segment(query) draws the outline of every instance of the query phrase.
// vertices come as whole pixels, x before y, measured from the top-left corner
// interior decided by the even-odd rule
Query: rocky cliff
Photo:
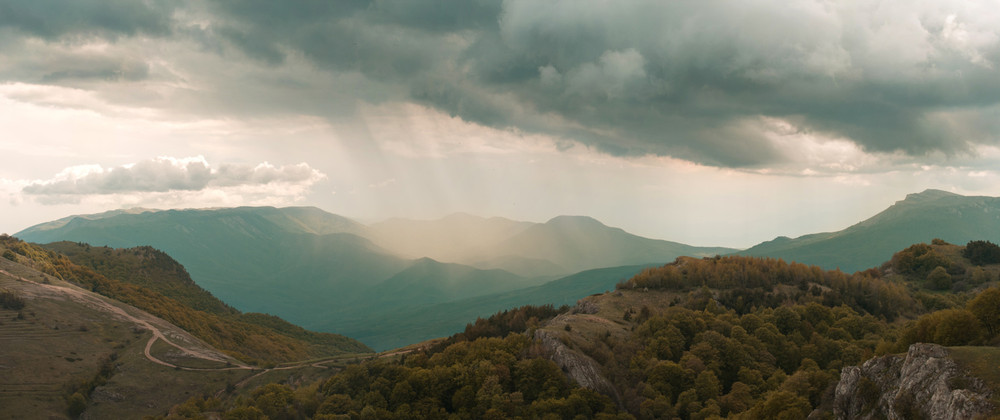
[[[834,413],[838,419],[916,419],[921,418],[947,420],[958,419],[971,419],[992,414],[997,409],[990,400],[991,392],[982,381],[963,372],[948,353],[948,349],[938,345],[918,343],[910,346],[905,356],[889,355],[872,359],[862,365],[844,368],[836,388]]]

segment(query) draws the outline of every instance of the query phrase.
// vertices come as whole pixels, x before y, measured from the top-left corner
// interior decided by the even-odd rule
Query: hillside
[[[953,363],[943,391],[935,388],[937,382],[910,382],[906,389],[918,396],[972,390],[985,393],[963,411],[973,416],[997,415],[996,400],[983,401],[1000,382],[985,364],[995,359],[996,347],[983,346],[1000,341],[1000,323],[994,320],[1000,297],[998,261],[976,264],[964,256],[967,247],[942,243],[913,245],[899,252],[881,269],[850,274],[771,259],[746,257],[680,258],[668,265],[646,269],[609,292],[586,297],[570,310],[531,306],[507,310],[469,324],[462,333],[411,351],[398,361],[371,361],[332,376],[300,396],[317,403],[315,410],[295,410],[296,416],[375,416],[381,418],[435,417],[474,418],[575,418],[635,419],[670,418],[831,418],[849,407],[834,405],[842,368],[858,365],[874,357],[904,352],[916,342],[933,342],[948,348],[944,351],[932,350],[936,363]],[[268,411],[267,400],[228,400],[213,415]],[[859,409],[875,418],[889,415],[867,401],[879,401],[879,387],[855,381],[861,385]],[[895,407],[914,415],[938,412],[940,404],[917,399],[897,399]],[[945,266],[953,273],[953,290],[940,290],[926,271],[926,265]],[[293,389],[272,383],[258,392],[284,392],[290,395]],[[288,396],[286,407],[298,407],[298,397]],[[983,281],[974,287],[967,283],[974,276]],[[989,355],[989,360],[978,360],[976,355]]]
[[[393,305],[399,307],[407,307],[415,304],[431,304],[520,289],[536,285],[538,281],[528,280],[502,270],[482,270],[463,265],[442,263],[428,258],[422,258],[415,261],[411,266],[387,279],[364,293],[362,299],[372,305]]]
[[[182,266],[165,253],[148,246],[131,248],[92,247],[86,244],[63,241],[47,244],[42,247],[68,257],[72,263],[89,268],[104,276],[138,286],[161,294],[193,309],[219,315],[231,315],[239,313],[196,284]]]
[[[0,262],[0,368],[0,417],[14,419],[50,418],[55,419],[74,418],[84,410],[92,418],[131,418],[160,414],[193,395],[216,393],[256,373],[241,362],[215,349],[175,325],[132,306],[115,301],[30,267],[26,256],[7,254]],[[9,250],[9,239],[4,237],[0,252]]]
[[[765,256],[817,265],[826,269],[839,268],[844,271],[851,272],[872,268],[889,259],[895,251],[914,243],[929,242],[936,237],[949,242],[963,244],[971,240],[1000,241],[1000,198],[963,196],[937,190],[928,190],[921,193],[909,195],[873,217],[840,231],[808,235],[793,239],[785,237],[762,243],[739,253],[740,255]]]
[[[140,308],[177,325],[208,343],[241,360],[259,362],[284,362],[349,353],[368,352],[368,348],[357,341],[341,336],[307,331],[279,319],[250,314],[243,314],[227,306],[196,285],[187,277],[183,267],[163,253],[147,247],[128,249],[97,248],[82,244],[64,243],[54,244],[53,249],[70,252],[72,259],[10,237],[2,237],[0,244],[14,260],[114,299]]]
[[[395,311],[379,315],[370,315],[365,310],[353,316],[346,315],[331,322],[321,329],[344,331],[351,331],[352,336],[378,350],[391,349],[426,340],[450,335],[462,330],[469,320],[488,316],[496,312],[527,305],[572,305],[578,300],[589,295],[614,289],[616,284],[642,271],[646,266],[626,266],[585,271],[536,286],[496,293],[415,306],[400,305]],[[360,323],[364,319],[364,329],[352,329],[351,323]]]
[[[406,266],[406,261],[386,254],[367,241],[349,233],[331,232],[333,226],[357,227],[354,223],[318,210],[298,208],[278,209],[264,207],[208,210],[175,210],[111,215],[99,218],[82,217],[31,227],[16,236],[37,243],[69,241],[123,248],[150,246],[163,251],[180,261],[199,285],[229,304],[245,311],[268,312],[291,317],[285,310],[302,307],[293,290],[310,290],[309,296],[343,296],[372,283],[383,280]]]

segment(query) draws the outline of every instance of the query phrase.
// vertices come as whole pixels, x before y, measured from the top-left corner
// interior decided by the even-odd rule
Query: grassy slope
[[[88,397],[87,413],[93,418],[138,418],[148,415],[158,415],[192,395],[213,394],[254,374],[245,370],[207,371],[196,372],[179,370],[151,363],[143,355],[144,348],[151,335],[151,331],[138,329],[118,317],[61,295],[48,293],[42,287],[15,279],[21,277],[40,283],[45,282],[54,287],[72,288],[68,283],[22,264],[0,258],[0,268],[14,276],[0,275],[0,288],[22,295],[26,303],[19,318],[17,311],[0,308],[0,362],[3,372],[0,379],[0,417],[13,419],[68,418],[66,398],[77,391],[87,395],[88,382],[99,387]],[[105,363],[115,366],[110,377],[99,377]],[[186,367],[186,361],[175,358],[167,360]],[[32,263],[22,256],[17,256],[20,263]],[[157,353],[162,358],[177,351]],[[5,243],[0,243],[0,251],[6,249]],[[130,312],[135,310],[115,303]]]
[[[130,274],[121,279],[109,278],[88,267],[75,264],[69,259],[53,252],[9,238],[5,244],[32,258],[31,263],[44,271],[75,282],[102,294],[133,305],[172,322],[212,345],[239,358],[250,361],[284,362],[347,353],[365,352],[370,350],[361,343],[346,337],[330,334],[309,332],[276,318],[235,313],[219,314],[196,310],[178,300],[166,296],[154,290],[129,283],[129,277],[141,277],[148,283],[144,273],[160,272],[160,281],[153,281],[171,290],[184,289],[180,284],[197,287],[181,279],[172,279],[156,269],[160,265],[148,267],[141,262],[159,261],[163,265],[163,259],[138,258],[148,252],[158,256],[155,251],[140,249],[138,255],[132,250],[116,251],[124,261],[118,261],[110,249],[81,246],[76,258],[85,259],[81,255],[92,257],[89,261],[111,272],[118,272],[122,266],[133,266]],[[167,272],[183,272],[181,268],[165,270]],[[181,295],[199,295],[192,291]]]
[[[993,402],[1000,408],[1000,348],[994,347],[972,346],[949,347],[950,355],[958,364],[962,369],[970,375],[982,380],[993,393]]]

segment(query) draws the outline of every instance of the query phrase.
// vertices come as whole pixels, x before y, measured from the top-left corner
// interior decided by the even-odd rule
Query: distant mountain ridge
[[[1000,198],[983,196],[964,196],[940,190],[929,189],[920,193],[911,194],[874,216],[840,231],[811,234],[795,238],[779,237],[736,254],[754,256],[766,256],[815,265],[828,269],[839,268],[844,271],[851,272],[874,267],[889,259],[893,253],[913,243],[929,242],[936,237],[955,244],[964,244],[971,240],[987,240],[1000,243]]]
[[[369,237],[382,247],[404,255],[422,254],[440,261],[460,263],[485,269],[498,268],[527,276],[550,275],[566,275],[592,269],[651,263],[667,263],[680,256],[710,256],[734,252],[733,248],[713,247],[697,247],[674,242],[644,238],[606,225],[595,219],[585,216],[557,216],[544,223],[517,222],[497,217],[488,219],[464,214],[459,214],[432,221],[396,219],[372,225]]]
[[[228,304],[243,311],[274,314],[306,328],[366,338],[365,343],[376,349],[408,344],[399,340],[403,322],[395,323],[401,317],[436,305],[534,287],[586,269],[645,264],[665,264],[682,255],[704,256],[730,252],[729,248],[702,248],[639,237],[587,217],[561,216],[541,224],[459,214],[434,221],[412,221],[397,219],[369,226],[310,207],[240,207],[203,210],[126,210],[68,218],[32,227],[16,234],[23,239],[39,243],[67,241],[123,248],[148,245],[162,250],[183,264],[197,283]],[[516,306],[532,301],[526,294],[509,301]],[[450,332],[431,327],[434,336],[413,337],[418,341]],[[568,296],[583,297],[587,293],[568,289]],[[571,289],[576,286],[563,282],[557,287]],[[373,333],[373,320],[382,323]],[[464,324],[441,322],[459,328]],[[445,314],[445,318],[457,318],[457,314]]]
[[[714,247],[696,247],[674,242],[644,238],[629,233],[619,228],[608,227],[595,219],[585,216],[558,216],[543,224],[536,224],[513,236],[498,245],[496,254],[539,258],[569,268],[572,273],[591,269],[672,261],[679,256],[705,257],[729,253],[735,250],[730,248]]]

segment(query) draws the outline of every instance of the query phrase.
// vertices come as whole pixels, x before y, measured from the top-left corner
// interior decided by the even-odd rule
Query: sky
[[[374,0],[0,0],[0,230],[9,233],[64,216],[133,207],[192,208],[253,205],[317,207],[367,223],[393,217],[432,219],[458,212],[540,222],[561,214],[586,215],[643,236],[698,245],[745,247],[774,238],[841,229],[875,214],[908,194],[934,188],[970,195],[1000,195],[1000,1],[904,0],[685,0],[663,1],[633,0]]]

